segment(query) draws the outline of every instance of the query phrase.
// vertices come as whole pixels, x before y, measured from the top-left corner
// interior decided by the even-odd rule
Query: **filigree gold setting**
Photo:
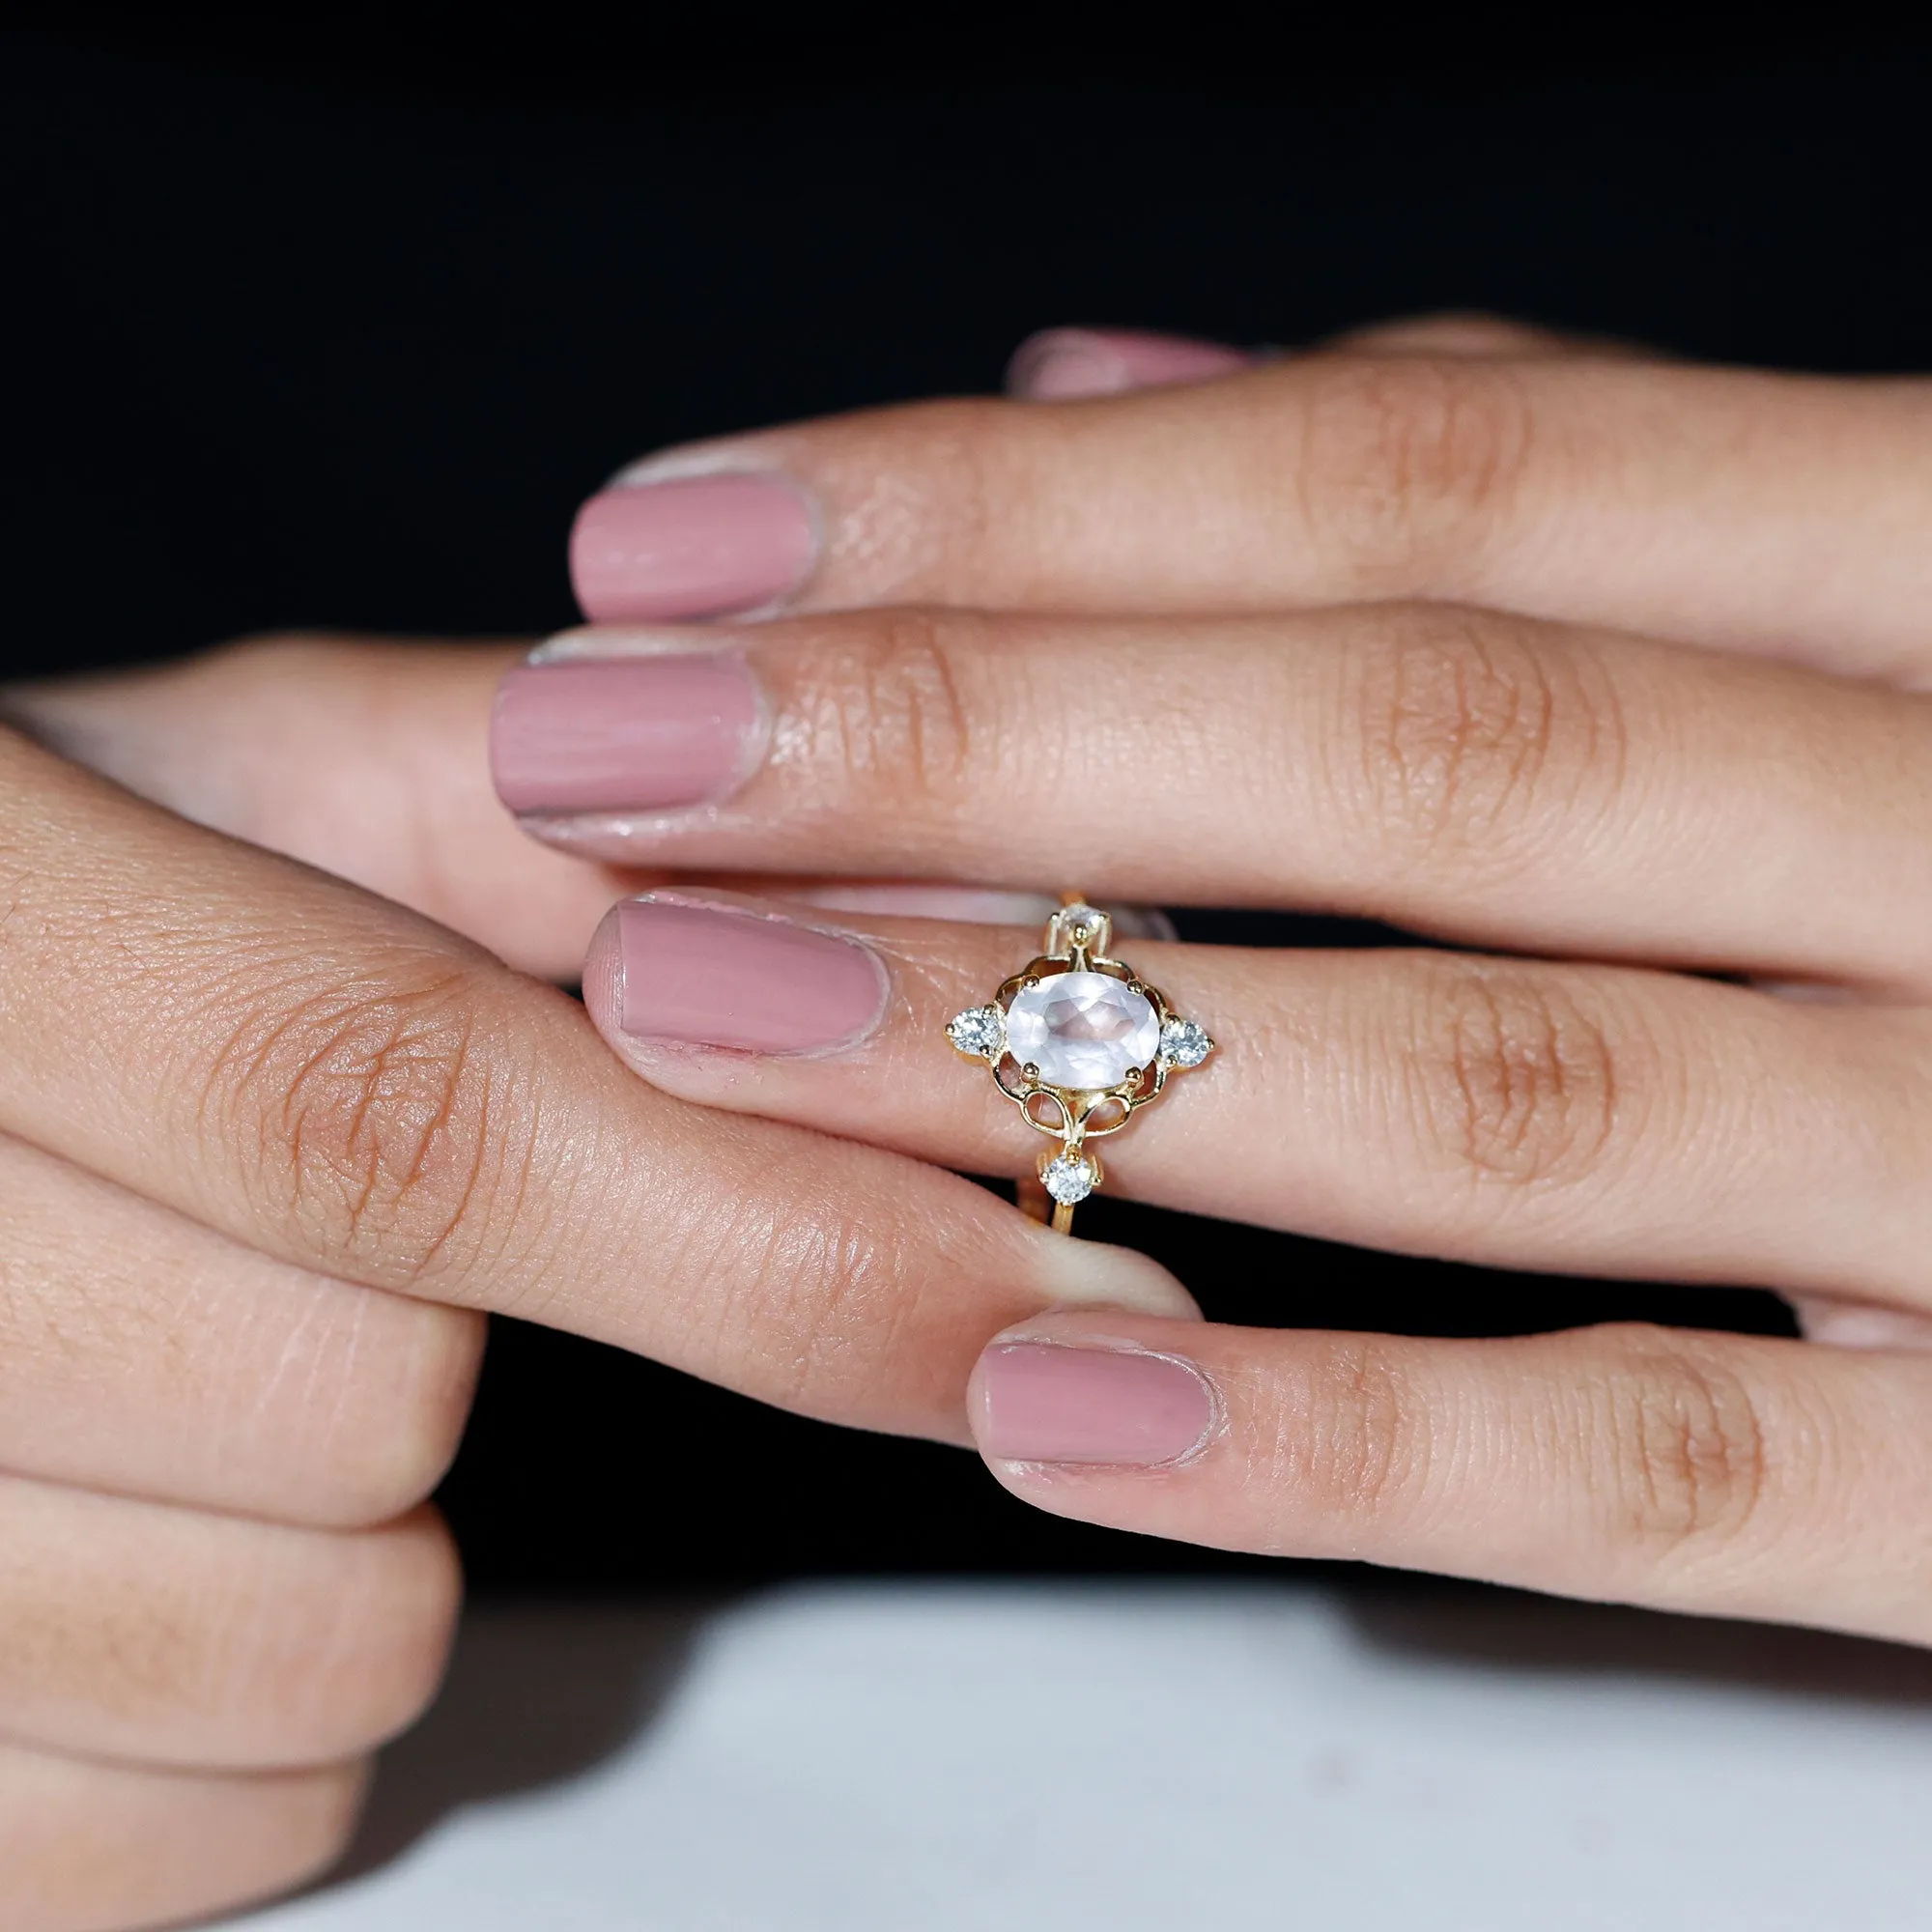
[[[1020,1182],[1021,1206],[1061,1232],[1070,1232],[1074,1207],[1105,1180],[1101,1159],[1086,1144],[1121,1131],[1138,1111],[1160,1097],[1172,1074],[1201,1065],[1215,1046],[1200,1024],[1178,1013],[1162,992],[1123,960],[1111,956],[1112,919],[1077,897],[1070,897],[1047,923],[1041,953],[1002,984],[989,1003],[954,1015],[946,1032],[956,1052],[989,1065],[997,1089],[1018,1108],[1027,1124],[1059,1144],[1039,1156],[1037,1179]],[[1091,1087],[1055,1084],[1033,1063],[1022,1064],[1009,1044],[1008,1024],[1015,1000],[1068,973],[1095,974],[1122,982],[1127,992],[1145,1002],[1152,1016],[1155,1050],[1111,1084]],[[1138,1037],[1147,1024],[1116,996],[1102,994],[1103,1003],[1120,1007]]]

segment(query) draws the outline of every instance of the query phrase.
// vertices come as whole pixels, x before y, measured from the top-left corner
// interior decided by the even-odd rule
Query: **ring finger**
[[[1749,989],[1651,971],[1404,951],[1264,951],[1134,943],[1120,950],[1220,1047],[1104,1150],[1108,1188],[1155,1203],[1365,1244],[1516,1266],[1750,1285],[1928,1306],[1932,1214],[1920,1180],[1932,1132],[1932,1020],[1916,1009],[1785,1001]],[[847,916],[834,933],[808,910],[661,893],[615,909],[585,966],[585,1000],[608,1040],[648,1081],[688,1100],[796,1121],[979,1173],[1022,1173],[1039,1146],[986,1076],[955,1064],[944,1031],[951,1015],[982,1003],[1039,948],[1037,934]],[[816,967],[857,944],[882,961],[893,986],[884,1018],[838,1012]]]

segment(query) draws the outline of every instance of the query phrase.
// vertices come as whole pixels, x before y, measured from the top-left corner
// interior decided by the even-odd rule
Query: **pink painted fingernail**
[[[621,1031],[634,1037],[765,1053],[817,1052],[855,1043],[871,1031],[884,1010],[889,983],[884,966],[872,952],[853,939],[778,917],[665,897],[646,897],[616,907],[614,1012]]]
[[[981,1454],[996,1461],[1152,1466],[1179,1461],[1203,1445],[1214,1422],[1213,1392],[1200,1372],[1180,1358],[1125,1349],[1015,1341],[995,1343],[981,1354],[975,1378],[975,1433]]]
[[[498,688],[492,720],[491,759],[497,789],[504,805],[517,813],[646,812],[688,807],[724,797],[743,781],[759,751],[763,711],[751,670],[736,653],[649,653],[530,664],[511,670]]]
[[[570,540],[571,574],[579,604],[593,621],[659,621],[750,611],[781,598],[801,585],[811,570],[818,551],[815,520],[806,497],[783,478],[750,473],[723,473],[623,484],[592,497],[580,510]]]
[[[1009,363],[1007,379],[1008,393],[1030,400],[1063,400],[1121,393],[1148,386],[1204,381],[1251,366],[1258,358],[1250,353],[1215,343],[1141,331],[1056,328],[1039,332],[1021,345]]]

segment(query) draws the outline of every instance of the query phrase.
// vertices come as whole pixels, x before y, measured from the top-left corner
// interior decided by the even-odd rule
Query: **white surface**
[[[443,1705],[384,1769],[359,1877],[234,1923],[255,1932],[1126,1932],[1203,1928],[1524,1932],[1925,1932],[1932,1924],[1932,1659],[1841,1640],[1479,1596],[1350,1599],[1293,1587],[849,1587],[783,1592],[697,1618],[652,1611],[499,1611],[475,1620]]]

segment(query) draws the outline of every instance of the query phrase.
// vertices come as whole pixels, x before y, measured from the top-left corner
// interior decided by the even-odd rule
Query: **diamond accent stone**
[[[949,1023],[948,1033],[954,1045],[965,1052],[998,1060],[1004,1052],[1006,1041],[1005,1016],[997,1006],[987,1006],[965,1010],[958,1014]]]
[[[1129,1072],[1146,1066],[1155,1058],[1160,1044],[1160,1020],[1151,1001],[1121,979],[1096,972],[1070,972],[1050,976],[1014,995],[1006,1017],[1007,1049],[1024,1065],[1035,1066],[1042,1085],[1081,1091],[1104,1090],[1120,1084]]]
[[[1059,1204],[1068,1207],[1085,1199],[1093,1192],[1097,1178],[1093,1163],[1083,1155],[1063,1153],[1046,1164],[1040,1175],[1049,1195]]]
[[[1192,1020],[1171,1017],[1162,1027],[1160,1033],[1160,1058],[1171,1065],[1191,1068],[1202,1064],[1213,1048],[1213,1043],[1204,1028]]]

